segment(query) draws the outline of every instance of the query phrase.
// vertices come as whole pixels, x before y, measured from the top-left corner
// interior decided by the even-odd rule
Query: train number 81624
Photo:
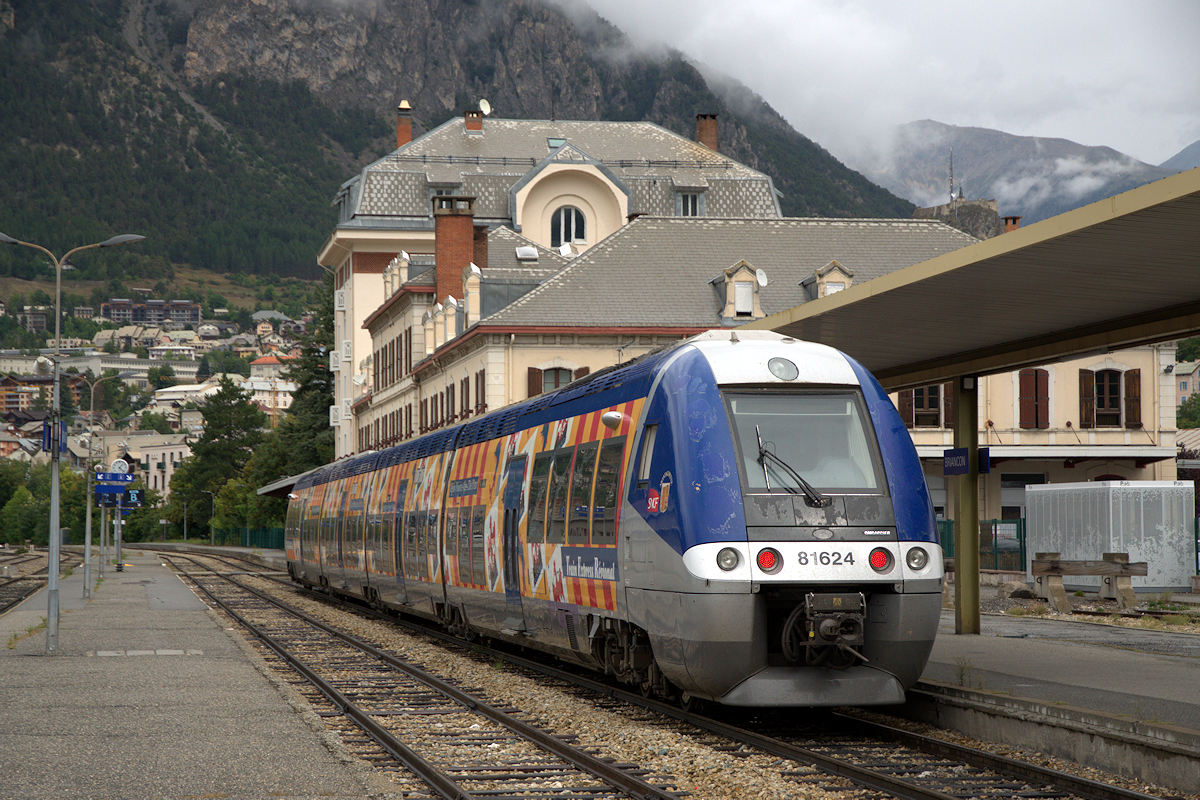
[[[797,562],[799,566],[830,566],[853,565],[855,560],[852,552],[815,552],[800,551],[797,556]]]

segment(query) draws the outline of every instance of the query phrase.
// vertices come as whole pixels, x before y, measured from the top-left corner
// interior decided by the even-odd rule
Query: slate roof
[[[835,259],[854,275],[855,285],[973,243],[977,239],[933,220],[792,218],[768,220],[667,217],[639,217],[587,251],[539,287],[481,321],[480,325],[652,327],[707,327],[722,324],[723,286],[711,283],[726,269],[742,260],[767,273],[768,285],[760,290],[761,309],[768,315],[802,304],[809,298],[799,283]]]
[[[695,142],[649,122],[484,119],[482,134],[466,132],[462,117],[454,118],[373,163],[340,188],[338,201],[345,197],[354,219],[343,218],[341,226],[397,225],[403,219],[412,225],[430,217],[429,187],[452,187],[456,194],[475,196],[475,219],[497,222],[511,220],[510,189],[548,159],[582,161],[599,166],[631,194],[631,212],[667,215],[674,213],[674,189],[704,189],[708,193],[710,213],[734,216],[778,217],[780,212],[770,177]]]
[[[534,281],[541,282],[563,269],[571,260],[554,251],[540,246],[507,227],[498,227],[490,230],[488,234],[488,255],[486,267],[482,274],[483,281],[502,280],[512,280],[522,282]],[[518,260],[516,253],[517,247],[533,247],[538,256],[537,260]]]

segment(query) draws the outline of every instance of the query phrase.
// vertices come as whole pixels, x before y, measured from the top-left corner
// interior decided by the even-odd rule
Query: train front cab
[[[636,512],[627,530],[623,562],[629,618],[648,632],[659,667],[686,694],[732,705],[865,705],[901,702],[927,661],[940,611],[942,565],[930,504],[911,439],[885,393],[864,369],[834,350],[771,335],[743,336],[735,346],[686,346],[663,368],[647,402],[630,502]],[[810,493],[795,476],[811,483]]]

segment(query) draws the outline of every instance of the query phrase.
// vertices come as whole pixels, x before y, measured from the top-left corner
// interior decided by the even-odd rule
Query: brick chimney
[[[412,113],[410,103],[406,100],[402,100],[397,108],[396,119],[396,135],[397,149],[412,141]]]
[[[714,151],[718,151],[718,116],[715,114],[705,114],[701,113],[696,115],[696,131],[695,140],[699,143]]]
[[[465,112],[464,117],[465,130],[470,133],[482,133],[483,129],[483,111],[477,110],[469,110]]]
[[[474,263],[482,269],[487,269],[488,251],[488,227],[485,225],[474,226],[473,233],[473,243],[474,255],[472,261]]]
[[[473,209],[474,197],[450,195],[439,195],[432,198],[435,229],[435,246],[436,302],[443,303],[449,295],[459,299],[463,298],[462,273],[475,259],[475,235]]]
[[[1007,233],[1016,230],[1020,227],[1021,216],[1003,216],[1004,228],[1004,233]]]

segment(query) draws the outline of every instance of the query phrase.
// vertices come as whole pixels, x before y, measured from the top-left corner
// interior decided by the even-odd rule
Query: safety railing
[[[1026,546],[1025,525],[1023,519],[993,519],[980,521],[979,542],[979,565],[981,569],[1012,571],[1024,571],[1026,562]],[[954,558],[954,520],[940,519],[937,524],[940,543],[947,558]]]
[[[248,547],[266,549],[284,549],[284,529],[280,527],[252,528],[214,528],[212,538],[212,543],[219,545]]]

